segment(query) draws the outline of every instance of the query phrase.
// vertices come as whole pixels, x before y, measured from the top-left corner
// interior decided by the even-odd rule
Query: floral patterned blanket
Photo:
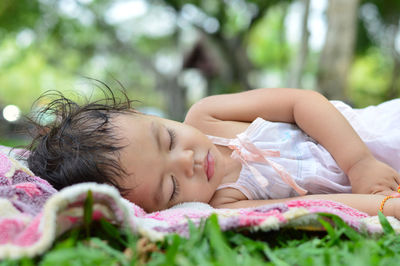
[[[32,257],[44,253],[53,243],[57,236],[83,223],[84,205],[86,199],[90,193],[93,200],[93,209],[92,218],[96,220],[104,218],[116,224],[127,228],[154,241],[161,240],[166,234],[177,233],[183,236],[188,236],[188,219],[197,225],[211,214],[216,213],[222,230],[243,230],[260,231],[278,230],[284,227],[307,229],[322,229],[318,219],[318,213],[328,213],[338,215],[345,222],[356,230],[372,233],[382,233],[382,228],[377,217],[371,217],[364,213],[344,205],[332,201],[298,200],[277,204],[271,204],[255,208],[237,209],[215,209],[207,204],[194,202],[179,205],[167,210],[151,213],[146,213],[138,206],[122,198],[116,189],[110,186],[91,183],[85,183],[73,186],[57,191],[46,181],[36,176],[27,168],[25,160],[28,155],[27,151],[0,146],[0,260],[6,258],[18,258],[24,256]],[[389,221],[397,232],[400,232],[400,222],[392,217],[388,217]]]

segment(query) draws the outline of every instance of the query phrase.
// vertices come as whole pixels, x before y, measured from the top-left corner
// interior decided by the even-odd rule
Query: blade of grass
[[[385,216],[380,210],[378,213],[379,220],[383,229],[383,230],[385,234],[395,234],[395,232],[393,228]]]
[[[121,235],[121,231],[109,222],[104,219],[100,219],[100,225],[101,227],[107,235],[109,237],[116,240],[121,244],[125,246],[128,245],[127,241],[124,240]]]
[[[29,258],[23,258],[21,261],[21,263],[17,265],[24,266],[34,266],[35,264],[33,260]]]
[[[214,214],[207,219],[205,229],[206,235],[210,241],[210,245],[213,250],[217,260],[219,262],[223,265],[228,265],[232,266],[237,264],[235,259],[236,255],[233,251],[228,245],[223,235],[219,226],[217,216]]]
[[[93,208],[93,197],[92,192],[90,189],[87,193],[87,196],[84,203],[84,225],[87,239],[88,238],[90,237],[90,227],[92,222]]]
[[[60,266],[67,265],[109,265],[114,264],[118,261],[116,259],[105,253],[102,250],[87,246],[85,243],[87,243],[87,240],[81,240],[75,247],[56,250],[52,250],[47,252],[40,263],[40,265],[45,266],[51,266],[56,265]]]
[[[105,242],[97,238],[91,238],[89,244],[89,245],[102,250],[109,255],[118,259],[119,264],[124,265],[129,265],[129,263],[123,253],[119,251],[114,249]]]
[[[75,246],[78,240],[80,232],[81,232],[81,228],[73,228],[64,236],[67,237],[63,240],[59,240],[55,246],[54,249],[55,250],[69,248]]]
[[[321,224],[326,230],[328,234],[329,240],[326,244],[327,247],[330,247],[337,243],[337,242],[340,238],[341,234],[342,236],[343,230],[341,229],[337,229],[335,230],[333,226],[327,221],[320,217],[318,217],[318,220]]]
[[[333,215],[331,218],[337,227],[342,228],[343,232],[350,240],[355,241],[360,241],[362,238],[361,234],[351,227],[340,218],[339,216]]]
[[[176,257],[178,252],[179,246],[181,243],[181,238],[177,235],[173,235],[171,239],[171,242],[169,246],[167,247],[166,256],[165,260],[166,260],[165,265],[175,265]]]
[[[283,266],[289,266],[289,264],[279,258],[274,253],[268,246],[269,245],[265,245],[264,250],[265,255],[267,256],[274,265]]]
[[[330,218],[334,223],[336,228],[340,228],[340,229],[350,240],[354,241],[358,241],[362,238],[361,234],[352,228],[346,223],[338,216],[333,214],[325,213],[320,213],[319,215],[321,216]]]
[[[336,233],[332,225],[327,221],[319,217],[318,216],[318,220],[325,229],[330,237],[332,239],[336,238]]]

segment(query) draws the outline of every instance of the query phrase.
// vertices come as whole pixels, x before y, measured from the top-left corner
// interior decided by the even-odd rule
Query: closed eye
[[[171,202],[175,200],[179,194],[179,185],[175,177],[171,175],[173,186],[173,193],[171,194],[170,201]]]
[[[169,150],[171,150],[175,147],[176,141],[176,134],[174,130],[172,129],[167,129],[168,131],[168,135],[169,133],[170,139]]]

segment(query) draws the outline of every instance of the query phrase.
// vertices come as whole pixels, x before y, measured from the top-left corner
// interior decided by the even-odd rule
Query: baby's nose
[[[194,152],[191,150],[185,150],[182,153],[181,157],[180,155],[180,163],[184,173],[186,177],[192,177],[194,174],[194,168],[193,170],[194,164],[194,157],[193,159]]]

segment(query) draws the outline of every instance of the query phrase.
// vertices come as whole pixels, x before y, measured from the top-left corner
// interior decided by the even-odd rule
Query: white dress
[[[217,188],[232,187],[238,189],[249,199],[269,199],[293,197],[299,195],[293,187],[283,180],[282,173],[278,172],[282,166],[295,182],[299,186],[310,194],[335,193],[351,193],[350,182],[328,151],[296,126],[288,123],[270,122],[258,117],[245,131],[237,135],[236,139],[226,139],[212,136],[208,136],[215,144],[229,146],[234,150],[232,156],[240,159],[243,163],[242,169],[236,183],[224,184]],[[376,106],[372,106],[362,109],[354,109],[339,101],[332,101],[333,105],[343,114],[371,150],[376,158],[388,164],[400,172],[400,98]],[[254,148],[261,151],[279,151],[279,156],[275,157],[264,156],[266,161],[252,160],[254,156]],[[252,143],[246,146],[246,141]]]

